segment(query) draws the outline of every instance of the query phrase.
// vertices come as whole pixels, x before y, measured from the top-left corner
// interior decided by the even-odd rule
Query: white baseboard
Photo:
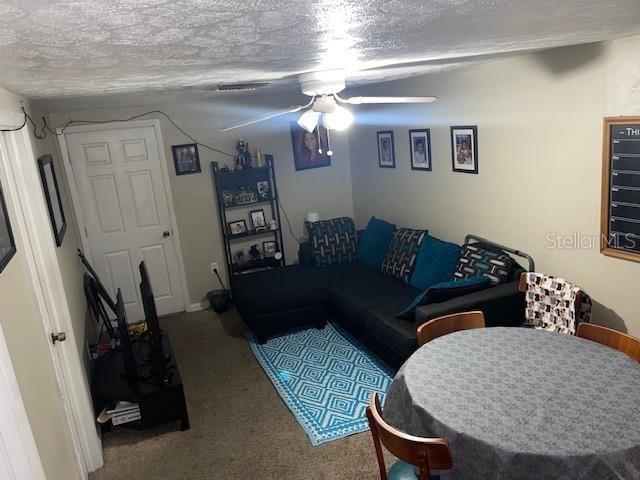
[[[208,306],[207,302],[203,302],[199,303],[195,303],[188,306],[188,312],[194,312],[204,310],[208,308]]]

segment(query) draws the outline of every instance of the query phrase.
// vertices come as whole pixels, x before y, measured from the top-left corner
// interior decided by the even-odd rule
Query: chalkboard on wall
[[[633,261],[640,262],[640,117],[610,117],[604,119],[601,230],[601,252],[606,255]]]

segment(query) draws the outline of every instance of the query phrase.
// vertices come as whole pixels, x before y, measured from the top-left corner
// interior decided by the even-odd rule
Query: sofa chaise
[[[424,290],[363,261],[355,254],[348,256],[349,260],[320,267],[317,261],[303,261],[297,265],[233,277],[231,284],[232,298],[241,317],[261,343],[265,342],[269,337],[303,325],[313,325],[322,329],[329,318],[336,322],[386,361],[391,367],[399,367],[417,348],[416,327],[429,320],[450,313],[472,310],[484,311],[487,326],[517,326],[524,322],[524,295],[518,291],[518,278],[523,269],[513,256],[514,252],[530,259],[527,255],[476,237],[468,236],[465,244],[490,251],[502,258],[508,254],[511,261],[507,272],[503,271],[502,283],[468,293],[463,292],[450,298],[437,298],[433,301],[420,302],[403,315],[399,314],[424,294]],[[357,242],[360,246],[366,232],[356,232]],[[453,287],[463,284],[453,281]],[[455,258],[456,266],[462,259]],[[451,276],[451,271],[441,275]],[[310,247],[303,244],[301,249]]]

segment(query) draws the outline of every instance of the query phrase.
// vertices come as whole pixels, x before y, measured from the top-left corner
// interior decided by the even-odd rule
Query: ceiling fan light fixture
[[[353,114],[349,110],[345,108],[337,105],[333,112],[324,114],[324,123],[325,127],[329,130],[334,130],[341,131],[346,129],[352,124],[354,119]]]
[[[298,125],[305,130],[310,133],[314,131],[318,123],[319,118],[322,113],[312,110],[307,110],[301,115],[297,121]]]

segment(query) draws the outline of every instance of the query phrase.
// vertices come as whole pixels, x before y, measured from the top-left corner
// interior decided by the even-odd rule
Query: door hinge
[[[88,231],[86,226],[84,226],[85,235],[88,239]]]

